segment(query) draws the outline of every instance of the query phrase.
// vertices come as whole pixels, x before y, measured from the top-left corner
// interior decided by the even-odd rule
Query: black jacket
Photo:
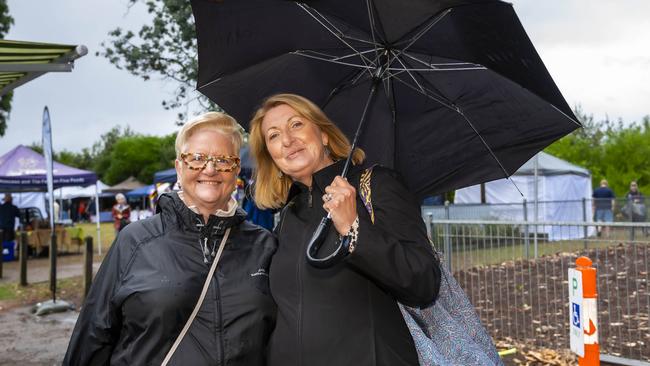
[[[264,365],[264,351],[275,320],[276,307],[269,293],[268,268],[277,244],[271,233],[244,220],[246,213],[239,209],[235,216],[227,218],[211,216],[207,224],[203,225],[203,218],[186,207],[176,193],[160,196],[158,214],[148,219],[131,223],[120,232],[97,274],[73,332],[63,365],[159,365],[180,332],[193,309],[199,296],[210,266],[205,262],[198,240],[208,238],[209,248],[213,242],[218,246],[227,227],[232,229],[205,300],[189,331],[172,358],[170,365],[240,365],[244,366]]]
[[[342,169],[342,162],[338,162],[314,174],[312,189],[296,182],[290,189],[288,204],[281,214],[281,221],[276,228],[279,245],[271,266],[271,290],[278,307],[277,323],[269,345],[269,366],[376,366],[419,365],[413,341],[403,319],[396,301],[412,306],[430,305],[437,296],[440,282],[440,268],[429,242],[418,204],[392,171],[379,167],[375,167],[371,181],[372,202],[375,214],[374,226],[360,198],[357,203],[360,221],[358,241],[355,251],[346,258],[344,262],[328,269],[313,268],[306,262],[305,251],[308,240],[325,212],[322,207],[323,190]],[[350,182],[357,187],[361,168],[354,167],[349,175]],[[333,244],[336,234],[333,228],[327,242]],[[332,252],[324,248],[323,253]]]

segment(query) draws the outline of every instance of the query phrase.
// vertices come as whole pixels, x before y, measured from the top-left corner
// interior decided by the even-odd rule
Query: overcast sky
[[[148,18],[142,6],[127,11],[126,0],[8,0],[9,10],[16,21],[6,39],[87,45],[89,54],[78,60],[72,73],[49,73],[15,90],[12,112],[6,135],[0,138],[0,155],[20,143],[27,144],[40,140],[40,126],[43,106],[49,106],[53,128],[53,143],[56,150],[66,149],[76,151],[89,146],[114,125],[128,125],[137,132],[160,135],[175,132],[175,112],[163,110],[161,101],[170,97],[175,85],[157,80],[144,81],[116,68],[102,57],[95,55],[108,32],[118,26],[136,31]],[[524,26],[555,81],[570,105],[581,104],[584,110],[598,118],[621,118],[627,122],[639,121],[650,112],[650,0],[511,0]]]

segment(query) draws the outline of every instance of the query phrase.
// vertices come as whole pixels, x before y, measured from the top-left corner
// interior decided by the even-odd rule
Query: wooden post
[[[84,268],[84,300],[89,292],[92,281],[93,273],[93,238],[90,236],[85,237]]]
[[[28,247],[28,239],[26,231],[21,231],[20,238],[19,266],[20,268],[20,283],[19,281],[20,286],[27,286],[27,269]]]
[[[50,269],[50,288],[53,302],[56,302],[57,278],[57,256],[58,252],[57,245],[57,237],[55,232],[53,229],[51,236],[51,240],[49,249]]]
[[[1,249],[0,247],[0,280],[3,276],[3,270],[4,252],[4,243],[1,239],[0,242]],[[3,230],[0,229],[0,238],[3,238],[4,236],[3,234]]]

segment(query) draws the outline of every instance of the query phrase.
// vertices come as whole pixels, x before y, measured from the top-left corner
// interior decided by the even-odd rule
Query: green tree
[[[131,176],[135,177],[140,181],[144,183],[151,183],[154,173],[157,171],[169,168],[175,157],[174,144],[175,134],[163,137],[136,135],[123,138],[116,142],[110,154],[111,162],[103,176],[104,181],[108,184],[115,184]]]
[[[13,96],[13,92],[10,92],[0,97],[0,136],[4,136],[7,127],[7,123],[11,110],[11,104]],[[6,0],[0,0],[0,38],[4,39],[14,21],[14,20],[9,14],[9,9]]]
[[[92,170],[93,166],[93,162],[94,158],[91,154],[90,149],[84,148],[80,153],[64,150],[54,154],[54,160],[63,164],[81,169],[88,170]]]
[[[590,169],[592,176],[593,182],[599,181],[604,174],[602,164],[603,154],[602,145],[606,137],[606,131],[611,130],[611,123],[609,120],[601,121],[595,121],[592,115],[587,115],[579,106],[574,109],[574,113],[583,126],[583,127],[564,137],[548,147],[544,150],[550,154],[578,165]]]
[[[620,196],[624,195],[629,189],[629,185],[632,180],[638,181],[640,191],[650,195],[650,165],[647,158],[650,157],[650,116],[646,116],[641,123],[625,127],[621,123],[607,131],[607,138],[602,146],[603,154],[603,177],[606,177],[614,191]]]
[[[177,124],[181,124],[187,115],[189,103],[195,99],[187,93],[194,90],[198,76],[198,63],[196,34],[190,1],[184,0],[128,0],[128,6],[132,7],[139,3],[145,5],[152,17],[150,23],[143,25],[137,32],[117,28],[110,32],[110,41],[102,43],[103,50],[97,53],[105,57],[119,69],[123,69],[147,81],[155,75],[178,84],[175,93],[171,99],[161,102],[165,109],[179,110]],[[204,110],[219,109],[205,97],[199,96],[197,100]]]
[[[574,113],[585,126],[564,137],[548,147],[545,151],[560,158],[589,169],[592,175],[592,186],[597,187],[601,179],[607,179],[610,186],[619,197],[628,192],[630,180],[638,180],[640,191],[650,193],[650,168],[647,157],[650,156],[650,116],[646,116],[641,123],[626,124],[620,120],[616,123],[609,120],[595,121],[593,116],[586,114],[578,107]]]
[[[92,158],[93,164],[89,167],[103,180],[105,180],[104,176],[106,171],[109,169],[112,163],[112,153],[115,146],[118,141],[124,138],[130,137],[135,135],[133,131],[128,126],[124,128],[119,126],[115,126],[105,133],[101,135],[100,140],[94,143],[90,151],[90,155]]]
[[[98,141],[90,148],[83,148],[81,152],[73,152],[65,150],[58,152],[54,152],[54,160],[64,164],[82,169],[91,170],[95,172],[101,180],[110,185],[116,184],[133,175],[140,181],[147,184],[152,183],[154,172],[172,167],[175,156],[175,145],[176,133],[161,137],[136,134],[128,127],[117,126],[102,135]],[[35,151],[42,154],[42,146],[35,142],[30,147]]]

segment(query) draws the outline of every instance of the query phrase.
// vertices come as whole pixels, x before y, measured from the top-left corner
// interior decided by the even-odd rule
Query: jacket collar
[[[345,163],[345,159],[336,162],[312,174],[312,190],[316,188],[321,192],[324,192],[325,187],[331,184],[332,180],[338,175],[342,173]],[[292,182],[286,202],[290,202],[293,198],[301,193],[309,190],[309,187],[302,183],[298,182]],[[357,174],[362,169],[362,165],[356,165],[352,164],[349,169],[347,176],[351,177]]]
[[[161,195],[158,200],[157,208],[157,212],[168,217],[174,217],[177,222],[186,229],[194,231],[199,231],[206,234],[212,230],[220,234],[224,232],[226,228],[237,226],[245,220],[247,213],[238,207],[234,215],[230,216],[220,216],[210,215],[208,222],[204,222],[203,216],[191,210],[180,198],[176,192],[169,192]]]

